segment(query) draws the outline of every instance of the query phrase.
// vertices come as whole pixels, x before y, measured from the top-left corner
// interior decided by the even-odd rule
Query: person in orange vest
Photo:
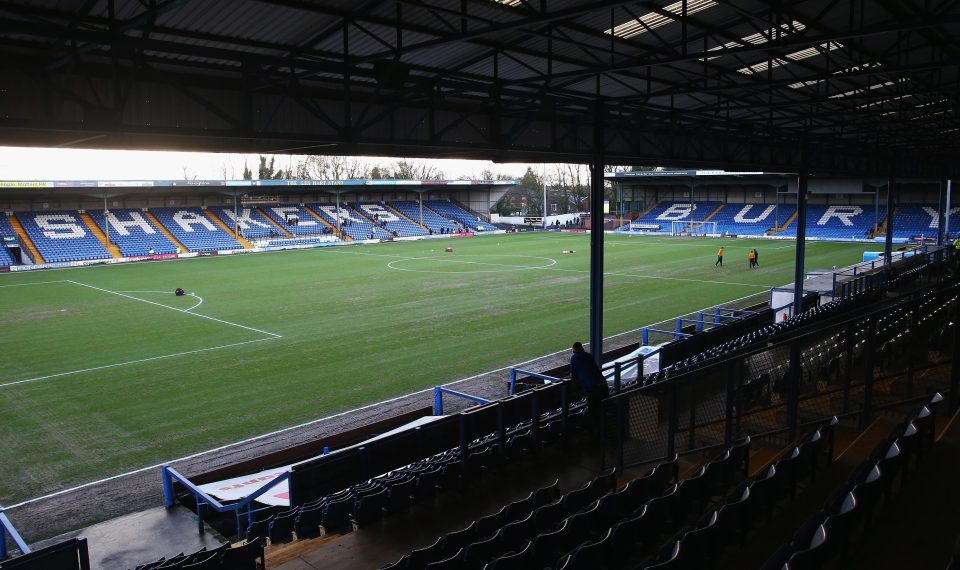
[[[754,250],[749,250],[748,253],[749,268],[752,269],[755,267],[755,255]]]
[[[722,267],[723,265],[723,261],[724,249],[721,245],[717,253],[717,260],[714,266],[718,266]]]

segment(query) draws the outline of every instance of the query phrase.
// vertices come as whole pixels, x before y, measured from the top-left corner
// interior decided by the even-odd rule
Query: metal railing
[[[525,377],[535,378],[541,381],[535,384],[549,384],[562,380],[559,378],[535,372],[529,371],[514,367],[509,368],[509,377],[508,392],[510,396],[515,395],[518,382],[518,375],[522,375]],[[522,381],[520,384],[525,385]]]
[[[161,469],[165,508],[169,509],[173,507],[176,501],[174,483],[180,483],[195,499],[199,534],[204,534],[204,507],[207,506],[219,513],[234,512],[237,526],[237,537],[243,537],[245,528],[241,522],[241,510],[246,509],[247,526],[253,522],[253,513],[252,502],[281,483],[288,480],[290,476],[290,471],[284,472],[271,481],[237,502],[229,505],[225,505],[215,498],[202,490],[186,477],[168,465],[163,465]]]
[[[480,404],[486,404],[490,402],[490,400],[462,392],[439,386],[434,387],[434,415],[437,416],[443,415],[443,395],[446,394],[465,399]]]
[[[957,407],[960,370],[952,356],[960,350],[960,285],[952,283],[905,294],[880,302],[867,311],[830,319],[814,319],[779,340],[769,342],[652,384],[629,388],[604,400],[605,432],[616,436],[605,444],[604,464],[611,459],[620,469],[666,458],[678,453],[727,445],[740,436],[776,438],[781,443],[794,439],[802,426],[838,415],[863,426],[884,409],[910,404],[933,393],[949,394],[952,407]]]
[[[7,535],[11,538],[15,546],[19,549],[22,554],[27,554],[32,551],[27,544],[16,530],[12,523],[4,513],[2,508],[0,508],[0,561],[9,557],[7,542]]]

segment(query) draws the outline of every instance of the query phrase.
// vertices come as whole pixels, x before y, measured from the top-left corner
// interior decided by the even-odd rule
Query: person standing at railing
[[[581,391],[587,397],[587,414],[595,429],[599,429],[600,419],[602,411],[601,401],[609,395],[609,387],[598,366],[590,353],[586,352],[580,342],[574,342],[572,346],[572,354],[570,360],[570,374],[572,379],[578,381]]]

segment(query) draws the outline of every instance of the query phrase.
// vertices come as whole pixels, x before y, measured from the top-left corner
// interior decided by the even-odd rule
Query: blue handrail
[[[6,534],[9,534],[15,544],[22,554],[27,554],[32,551],[16,530],[1,508],[0,509],[0,560],[6,559],[9,555],[7,548]]]
[[[436,416],[443,415],[443,402],[442,398],[443,394],[448,394],[469,400],[481,404],[488,404],[491,400],[486,399],[440,386],[436,386],[434,389],[434,415]]]
[[[208,505],[218,512],[235,512],[237,521],[237,535],[242,537],[242,530],[240,520],[240,510],[247,506],[248,525],[252,520],[252,510],[248,507],[253,501],[284,481],[290,479],[290,471],[285,472],[236,503],[225,505],[193,484],[187,477],[179,473],[172,467],[165,465],[161,468],[165,507],[169,509],[175,505],[175,495],[173,489],[174,480],[184,486],[196,499],[199,533],[204,534],[202,506]]]
[[[650,332],[672,336],[677,340],[691,336],[693,335],[676,331],[669,331],[646,327],[642,329],[642,344],[649,345],[649,334]]]
[[[552,383],[560,381],[562,379],[543,374],[512,367],[511,366],[509,374],[509,394],[514,396],[517,377],[518,374],[523,374],[529,377],[537,378],[542,380],[546,383]]]

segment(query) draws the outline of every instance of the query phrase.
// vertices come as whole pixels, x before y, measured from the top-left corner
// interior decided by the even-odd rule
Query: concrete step
[[[61,536],[31,544],[33,550],[74,537],[87,538],[91,570],[114,570],[128,568],[158,560],[162,557],[169,558],[182,552],[189,553],[205,547],[209,550],[223,544],[225,539],[209,527],[205,526],[205,534],[199,534],[196,514],[180,506],[169,510],[162,507],[157,507],[107,521]]]

